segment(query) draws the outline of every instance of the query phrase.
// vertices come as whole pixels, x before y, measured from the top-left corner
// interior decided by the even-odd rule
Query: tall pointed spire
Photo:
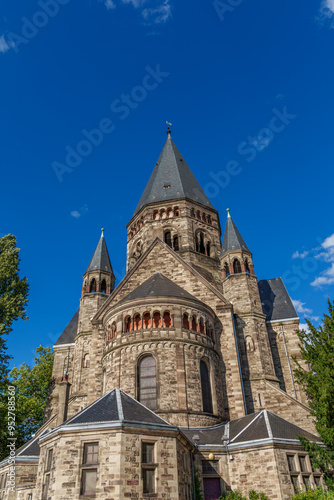
[[[99,270],[114,274],[113,272],[111,264],[107,247],[104,236],[104,229],[102,228],[101,236],[94,253],[92,258],[86,271],[86,273],[90,271],[95,271]]]
[[[213,208],[205,193],[174,143],[171,137],[171,132],[168,126],[167,139],[154,169],[139,202],[135,210],[134,215],[144,206],[151,203],[184,198],[187,198],[208,207]]]
[[[232,218],[230,214],[230,210],[227,208],[227,221],[222,245],[221,256],[227,252],[238,250],[242,250],[250,252],[239,231],[234,223]]]

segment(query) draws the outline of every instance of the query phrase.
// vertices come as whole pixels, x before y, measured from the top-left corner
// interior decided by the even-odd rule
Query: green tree
[[[302,330],[298,331],[303,364],[294,358],[298,368],[294,371],[298,383],[302,386],[309,398],[311,413],[314,417],[316,429],[326,448],[320,446],[304,438],[300,438],[305,450],[309,453],[313,469],[319,469],[323,473],[327,487],[334,488],[334,475],[333,471],[334,463],[334,303],[328,302],[329,314],[324,314],[323,324],[317,329],[307,320],[309,332]]]
[[[15,366],[10,373],[10,385],[15,387],[15,392],[16,420],[15,425],[16,449],[25,443],[31,436],[43,423],[45,404],[48,396],[54,355],[52,349],[40,346],[36,350],[35,362],[32,368],[24,362],[19,368]],[[0,458],[4,458],[8,454],[5,442],[1,439]],[[5,413],[4,426],[7,427],[7,417]],[[4,403],[6,400],[6,392],[4,395]]]
[[[318,488],[314,490],[310,489],[304,492],[300,492],[295,494],[292,498],[291,500],[334,500],[334,491],[331,490],[325,491],[320,487],[318,487]]]
[[[27,319],[25,307],[28,301],[27,298],[29,286],[26,278],[19,278],[19,267],[20,261],[19,254],[19,250],[16,246],[16,239],[14,235],[8,234],[0,239],[0,392],[4,390],[6,383],[8,372],[8,361],[11,357],[6,352],[6,335],[12,331],[13,322],[20,318]]]

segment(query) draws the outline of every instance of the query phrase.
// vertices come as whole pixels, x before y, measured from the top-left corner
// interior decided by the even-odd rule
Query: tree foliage
[[[15,387],[16,399],[15,404],[16,408],[15,437],[17,438],[16,447],[17,448],[24,444],[38,428],[42,425],[43,421],[45,405],[49,390],[49,386],[52,374],[53,357],[54,357],[52,349],[40,346],[36,350],[35,362],[32,368],[24,362],[19,368],[15,366],[10,373],[10,385]],[[2,435],[6,434],[7,421],[6,408],[6,392],[2,400],[2,412],[4,417],[1,424]],[[1,438],[1,458],[4,458],[8,453],[5,447],[2,446],[4,440]]]
[[[0,239],[0,385],[0,390],[3,390],[8,372],[8,361],[11,357],[6,354],[6,340],[5,336],[12,331],[13,322],[20,318],[23,319],[28,319],[26,313],[25,307],[28,301],[27,298],[29,286],[26,278],[19,278],[19,267],[20,261],[19,254],[19,250],[16,246],[16,239],[14,235],[8,234]]]
[[[334,462],[334,304],[329,301],[328,306],[329,314],[324,314],[323,324],[318,329],[308,320],[309,333],[303,330],[298,331],[303,365],[294,357],[297,367],[294,372],[298,383],[302,386],[309,398],[311,413],[314,417],[316,429],[326,448],[320,446],[304,438],[300,438],[305,450],[309,453],[313,468],[318,469],[323,473],[326,484],[329,488],[334,488],[334,476],[333,472]]]
[[[320,487],[316,488],[318,489],[311,490],[313,489],[309,489],[306,491],[297,493],[293,496],[291,500],[334,500],[334,491],[331,490],[325,491]]]
[[[218,500],[247,500],[247,497],[242,495],[239,491],[224,491],[223,493]],[[269,500],[268,496],[261,492],[257,492],[256,490],[250,490],[248,493],[248,499],[251,500]]]

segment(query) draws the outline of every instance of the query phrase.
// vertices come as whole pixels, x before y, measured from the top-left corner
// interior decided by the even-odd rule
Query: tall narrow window
[[[202,395],[203,411],[208,413],[212,413],[213,411],[212,402],[211,389],[209,369],[207,363],[201,359],[200,366],[201,385],[202,389]]]
[[[165,242],[169,247],[173,247],[172,246],[171,234],[170,231],[166,231],[164,236],[165,238]]]
[[[97,471],[96,469],[86,469],[82,470],[82,480],[81,491],[81,495],[88,496],[95,496],[96,491]]]
[[[249,260],[245,259],[245,270],[247,273],[251,273],[250,272],[248,261]]]
[[[153,313],[153,327],[157,328],[161,326],[161,318],[160,313],[161,312],[157,311]]]
[[[191,328],[193,331],[197,331],[197,327],[196,318],[194,315],[192,318],[192,323]]]
[[[125,319],[125,332],[130,332],[131,330],[131,317],[129,316],[128,315]]]
[[[211,250],[211,245],[209,241],[206,246],[206,252],[207,256],[211,257],[210,256]]]
[[[143,489],[143,494],[151,494],[155,493],[155,470],[157,465],[154,461],[154,443],[146,443],[142,442],[142,467]]]
[[[203,233],[200,233],[199,250],[199,252],[203,254],[205,254],[205,252],[204,237]]]
[[[101,293],[106,293],[106,281],[104,278],[101,283]]]
[[[241,267],[240,263],[238,259],[235,259],[233,263],[233,269],[235,274],[240,273],[241,273]]]
[[[95,278],[93,278],[90,283],[90,293],[95,292],[96,292],[96,282]]]
[[[183,316],[183,328],[189,330],[189,319],[188,314],[184,313]]]
[[[170,313],[167,311],[165,311],[163,317],[163,326],[169,328],[171,325],[171,320]]]
[[[141,329],[141,320],[140,315],[138,312],[136,315],[135,313],[134,320],[134,330],[136,330],[136,331]]]
[[[50,474],[45,474],[44,483],[42,489],[42,500],[47,500],[48,496],[49,487],[50,481]]]
[[[229,268],[228,263],[225,263],[224,268],[225,274],[226,272],[226,277],[229,276]]]
[[[179,239],[177,235],[175,237],[174,235],[173,241],[173,245],[174,251],[179,251]]]
[[[143,318],[143,328],[147,328],[146,329],[151,327],[151,319],[150,314],[151,313],[148,312],[144,313]]]
[[[157,390],[156,367],[156,362],[153,356],[146,356],[139,361],[138,368],[138,398],[140,402],[149,408],[153,410],[157,408]]]

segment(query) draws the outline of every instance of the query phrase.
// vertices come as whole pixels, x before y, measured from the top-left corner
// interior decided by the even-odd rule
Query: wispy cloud
[[[309,256],[309,251],[305,250],[305,251],[301,253],[298,250],[294,252],[292,256],[292,259],[298,259],[296,258],[304,259],[308,254]]]
[[[77,219],[86,214],[89,210],[87,205],[85,204],[79,209],[81,210],[74,210],[70,212],[70,214],[73,218]]]
[[[305,330],[307,334],[308,333],[310,332],[308,325],[309,324],[304,323],[300,323],[299,326],[299,330]]]
[[[141,15],[144,20],[146,24],[150,25],[166,23],[172,16],[172,9],[171,5],[170,0],[104,0],[105,7],[109,10],[113,10],[120,5],[125,4],[132,5],[135,9],[140,11]]]
[[[105,3],[105,5],[108,10],[111,9],[115,9],[116,7],[116,5],[113,0],[106,0]]]
[[[312,314],[313,312],[311,308],[306,307],[305,308],[306,304],[299,300],[292,300],[292,302],[295,308],[298,313],[304,316],[307,316],[307,319],[316,321],[320,320],[318,316],[313,316]]]
[[[9,44],[6,42],[5,37],[3,34],[1,37],[0,35],[0,51],[1,53],[5,53],[11,48]]]
[[[322,0],[319,13],[318,20],[322,23],[327,20],[333,21],[334,19],[334,0]],[[334,28],[334,23],[332,22],[330,27]]]
[[[330,267],[321,272],[319,276],[310,284],[315,287],[320,288],[324,286],[333,285],[334,283],[334,233],[326,238],[321,245],[320,249],[317,251],[321,251],[314,257],[323,261],[330,264]]]
[[[142,15],[146,21],[152,22],[155,24],[159,24],[167,22],[170,18],[172,14],[171,7],[169,0],[165,0],[162,4],[157,6],[158,7],[150,8],[146,8],[142,11]]]

